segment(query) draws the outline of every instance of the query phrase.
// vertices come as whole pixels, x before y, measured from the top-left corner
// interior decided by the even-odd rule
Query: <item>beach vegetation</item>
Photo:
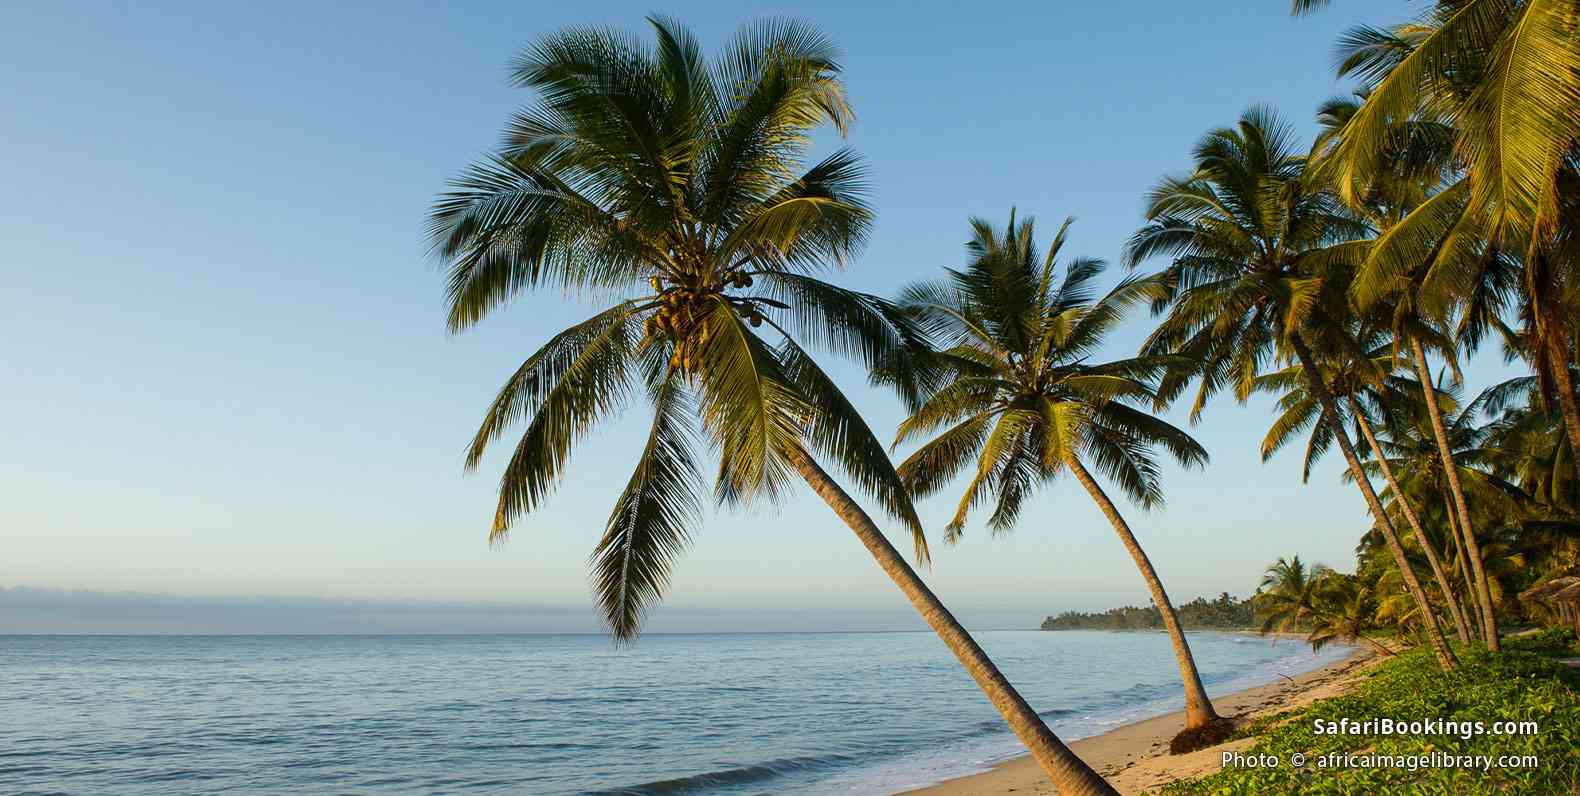
[[[1580,745],[1580,673],[1548,657],[1527,651],[1512,638],[1500,654],[1479,647],[1461,649],[1462,666],[1443,672],[1426,649],[1419,648],[1382,662],[1352,692],[1266,718],[1251,726],[1256,740],[1245,753],[1277,757],[1277,767],[1227,768],[1210,776],[1177,781],[1161,789],[1165,795],[1204,794],[1223,796],[1275,793],[1345,794],[1362,793],[1499,793],[1540,795],[1572,792],[1580,787],[1580,759],[1572,751]],[[1454,731],[1386,734],[1351,734],[1319,732],[1337,722],[1382,718],[1403,721],[1440,720]],[[1407,762],[1403,765],[1346,765],[1343,755],[1379,755]],[[1536,732],[1500,735],[1490,731],[1493,722],[1535,722]],[[1459,731],[1478,722],[1487,732]],[[1484,764],[1459,764],[1469,759],[1488,762]]]

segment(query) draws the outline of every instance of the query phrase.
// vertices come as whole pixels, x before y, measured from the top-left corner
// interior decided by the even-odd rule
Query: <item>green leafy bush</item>
[[[1429,653],[1418,649],[1382,664],[1351,694],[1318,702],[1297,712],[1291,721],[1271,728],[1246,753],[1276,755],[1282,763],[1276,768],[1230,768],[1206,777],[1173,783],[1164,789],[1165,794],[1245,795],[1275,793],[1350,794],[1399,793],[1459,794],[1464,793],[1550,794],[1580,792],[1580,683],[1580,675],[1548,658],[1518,650],[1495,655],[1480,651],[1465,652],[1460,669],[1448,674],[1438,669]],[[1469,722],[1535,720],[1540,731],[1532,735],[1387,735],[1317,734],[1315,721],[1363,720],[1377,718],[1409,721],[1435,719]],[[1534,755],[1540,760],[1537,768],[1493,768],[1489,771],[1445,768],[1318,768],[1316,762],[1323,754],[1337,753],[1486,755],[1493,759],[1508,755]],[[1293,753],[1304,753],[1308,765],[1297,769],[1289,764]]]
[[[1576,645],[1576,636],[1574,630],[1566,627],[1551,627],[1536,632],[1504,639],[1502,645],[1506,650],[1558,656],[1580,654],[1580,650]]]

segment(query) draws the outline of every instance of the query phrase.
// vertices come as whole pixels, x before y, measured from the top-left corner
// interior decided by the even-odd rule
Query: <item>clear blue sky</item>
[[[531,97],[506,85],[506,62],[540,33],[592,22],[645,33],[642,16],[657,9],[688,22],[712,50],[750,16],[788,13],[816,23],[840,44],[858,122],[848,142],[867,157],[876,186],[877,234],[844,283],[880,293],[959,261],[969,214],[1002,218],[1013,204],[1051,225],[1076,214],[1071,250],[1112,259],[1140,219],[1141,195],[1159,175],[1184,168],[1192,141],[1254,103],[1271,103],[1307,131],[1317,102],[1343,89],[1332,77],[1330,45],[1346,25],[1404,19],[1406,2],[1342,3],[1315,18],[1291,19],[1284,0],[1205,4],[1118,0],[1106,3],[1013,3],[990,6],[730,3],[266,4],[33,4],[9,9],[0,38],[0,174],[0,272],[0,585],[198,595],[511,602],[585,608],[585,560],[628,468],[641,417],[614,425],[583,448],[558,496],[499,550],[485,544],[499,457],[465,478],[460,453],[494,388],[537,343],[590,308],[556,295],[532,295],[466,336],[446,336],[441,276],[422,239],[424,212],[445,181],[494,144],[509,113]],[[1168,508],[1131,518],[1176,598],[1250,590],[1270,559],[1296,552],[1346,568],[1365,516],[1332,462],[1301,488],[1296,452],[1262,466],[1256,451],[1270,414],[1223,401],[1195,431],[1214,457],[1210,471],[1167,473]],[[722,608],[816,617],[825,626],[911,626],[902,600],[820,502],[802,495],[775,511],[711,517],[675,577],[670,614],[658,612],[653,628]],[[1112,532],[1074,484],[1041,495],[1009,540],[975,529],[957,549],[938,548],[930,582],[975,626],[1025,626],[1058,609],[1145,602],[1144,588]],[[899,419],[899,406],[845,365],[834,368],[884,436]],[[1116,354],[1136,346],[1148,320],[1138,315],[1114,344]],[[1499,369],[1491,352],[1472,371],[1478,389]],[[924,505],[929,525],[942,526],[951,498]]]

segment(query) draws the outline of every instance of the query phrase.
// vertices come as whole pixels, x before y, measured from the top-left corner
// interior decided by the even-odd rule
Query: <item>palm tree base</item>
[[[1239,725],[1234,718],[1215,717],[1201,726],[1186,728],[1172,738],[1169,745],[1170,755],[1184,754],[1213,746],[1228,740],[1233,736]]]

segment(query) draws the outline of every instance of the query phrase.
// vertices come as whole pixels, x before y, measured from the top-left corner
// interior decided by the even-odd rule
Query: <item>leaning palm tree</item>
[[[1377,173],[1392,168],[1389,129],[1398,121],[1426,111],[1449,120],[1455,129],[1455,152],[1464,163],[1473,205],[1483,209],[1497,237],[1534,241],[1553,229],[1561,213],[1558,181],[1580,135],[1580,71],[1573,67],[1580,58],[1580,9],[1570,0],[1436,0],[1413,22],[1386,28],[1363,26],[1351,30],[1341,42],[1340,75],[1360,78],[1368,96],[1339,136],[1333,167],[1340,191],[1350,198],[1364,192]],[[1296,14],[1328,5],[1327,0],[1293,0]]]
[[[635,637],[645,613],[665,593],[672,565],[686,547],[704,502],[698,443],[709,446],[720,461],[712,492],[724,506],[781,496],[798,477],[831,507],[949,648],[1064,793],[1113,793],[1112,789],[1057,738],[818,458],[836,465],[911,533],[919,560],[927,558],[924,536],[907,492],[868,425],[800,343],[809,339],[877,365],[920,340],[886,301],[821,282],[809,274],[848,261],[870,227],[858,158],[844,149],[801,171],[811,132],[827,121],[843,132],[851,119],[832,46],[820,33],[797,22],[769,21],[750,26],[711,64],[688,32],[669,20],[653,19],[654,46],[605,30],[575,29],[542,38],[514,64],[515,81],[538,92],[539,101],[515,117],[500,153],[471,167],[434,206],[430,232],[449,265],[449,326],[461,332],[524,290],[541,287],[613,301],[611,306],[552,337],[516,369],[490,406],[466,456],[471,469],[515,421],[526,425],[504,468],[491,538],[502,541],[519,518],[539,508],[566,472],[571,450],[599,424],[645,395],[654,420],[590,561],[597,599],[616,639]]]
[[[1377,622],[1377,606],[1370,586],[1355,576],[1330,571],[1317,578],[1315,608],[1309,619],[1310,630],[1307,639],[1314,652],[1334,642],[1353,644],[1363,640],[1385,657],[1392,656],[1393,652],[1374,637],[1373,632],[1379,629]]]
[[[1310,621],[1317,608],[1318,594],[1317,583],[1331,570],[1323,564],[1308,565],[1296,555],[1288,559],[1280,558],[1267,568],[1257,591],[1251,599],[1256,614],[1262,621],[1258,632],[1265,634],[1289,634],[1309,628]]]
[[[1447,493],[1455,509],[1458,531],[1466,547],[1475,577],[1476,590],[1482,613],[1483,640],[1491,650],[1498,651],[1502,646],[1492,603],[1489,583],[1481,562],[1481,555],[1466,491],[1460,477],[1460,469],[1454,461],[1451,442],[1443,411],[1433,384],[1422,337],[1431,332],[1419,330],[1426,324],[1413,324],[1417,329],[1406,332],[1418,381],[1422,384],[1423,402],[1433,435],[1437,453],[1442,463],[1448,489]],[[1446,349],[1444,354],[1452,365],[1453,349]]]
[[[1426,352],[1431,347],[1457,375],[1456,348],[1443,329],[1456,311],[1461,315],[1460,336],[1471,350],[1509,291],[1505,273],[1480,233],[1466,197],[1467,182],[1452,175],[1458,174],[1451,144],[1456,132],[1443,118],[1421,113],[1395,120],[1378,131],[1386,157],[1384,167],[1373,170],[1363,195],[1351,196],[1352,204],[1380,232],[1375,241],[1363,245],[1367,252],[1349,291],[1358,310],[1370,314],[1388,313],[1397,349],[1407,350],[1435,434],[1464,546],[1470,550],[1472,563],[1481,561],[1471,511],[1452,459],[1441,409]],[[1357,101],[1337,100],[1326,103],[1318,117],[1325,129],[1314,149],[1320,175],[1324,164],[1341,160],[1346,142],[1344,133],[1366,107]],[[1483,641],[1496,652],[1500,644],[1485,575],[1478,563],[1474,569]]]
[[[1235,127],[1212,131],[1196,146],[1194,171],[1185,176],[1165,179],[1151,192],[1146,224],[1126,245],[1126,262],[1132,266],[1159,254],[1171,258],[1164,274],[1173,294],[1153,308],[1168,314],[1144,344],[1143,352],[1180,354],[1198,364],[1169,373],[1162,382],[1160,397],[1172,401],[1192,380],[1199,382],[1191,417],[1198,417],[1208,398],[1230,384],[1241,402],[1249,396],[1263,367],[1273,359],[1297,361],[1356,482],[1426,621],[1428,640],[1441,666],[1452,669],[1455,659],[1431,615],[1428,599],[1409,564],[1391,521],[1364,472],[1324,373],[1311,348],[1346,312],[1344,270],[1357,256],[1355,242],[1370,233],[1370,227],[1343,209],[1333,195],[1304,184],[1305,157],[1295,151],[1291,130],[1265,109],[1251,109]]]
[[[932,358],[942,375],[933,391],[899,427],[895,446],[942,431],[902,463],[898,472],[917,495],[936,494],[955,475],[967,470],[971,477],[947,530],[951,541],[961,535],[971,508],[989,498],[996,504],[988,523],[997,531],[1011,530],[1034,486],[1068,472],[1080,483],[1108,519],[1142,575],[1170,637],[1185,689],[1188,730],[1205,727],[1219,720],[1206,693],[1175,610],[1155,570],[1120,512],[1088,468],[1089,462],[1145,508],[1162,503],[1154,450],[1160,447],[1184,465],[1203,465],[1208,455],[1187,433],[1125,402],[1152,402],[1156,396],[1145,380],[1166,364],[1160,356],[1094,364],[1090,359],[1131,305],[1158,296],[1156,280],[1126,280],[1098,299],[1089,284],[1104,270],[1100,260],[1076,258],[1059,267],[1067,220],[1044,255],[1038,253],[1031,220],[1017,222],[1012,211],[1007,228],[998,231],[986,220],[974,219],[969,266],[938,281],[910,285],[901,292],[901,306],[919,320],[943,350]]]
[[[1580,449],[1580,399],[1568,368],[1575,356],[1571,318],[1580,308],[1580,196],[1580,71],[1573,66],[1580,57],[1580,8],[1570,0],[1437,0],[1416,21],[1388,28],[1361,26],[1349,31],[1340,42],[1339,75],[1359,78],[1366,98],[1332,138],[1331,154],[1320,169],[1351,204],[1362,204],[1380,176],[1394,168],[1397,136],[1392,134],[1401,120],[1428,116],[1452,127],[1454,161],[1445,188],[1411,209],[1400,225],[1413,231],[1399,240],[1400,261],[1419,265],[1454,255],[1460,244],[1443,245],[1449,239],[1486,242],[1522,257],[1518,309],[1532,366],[1542,381],[1544,398],[1561,412],[1571,444]],[[1296,14],[1327,5],[1327,0],[1294,0]],[[1461,280],[1450,280],[1450,290],[1465,299],[1474,290]]]

